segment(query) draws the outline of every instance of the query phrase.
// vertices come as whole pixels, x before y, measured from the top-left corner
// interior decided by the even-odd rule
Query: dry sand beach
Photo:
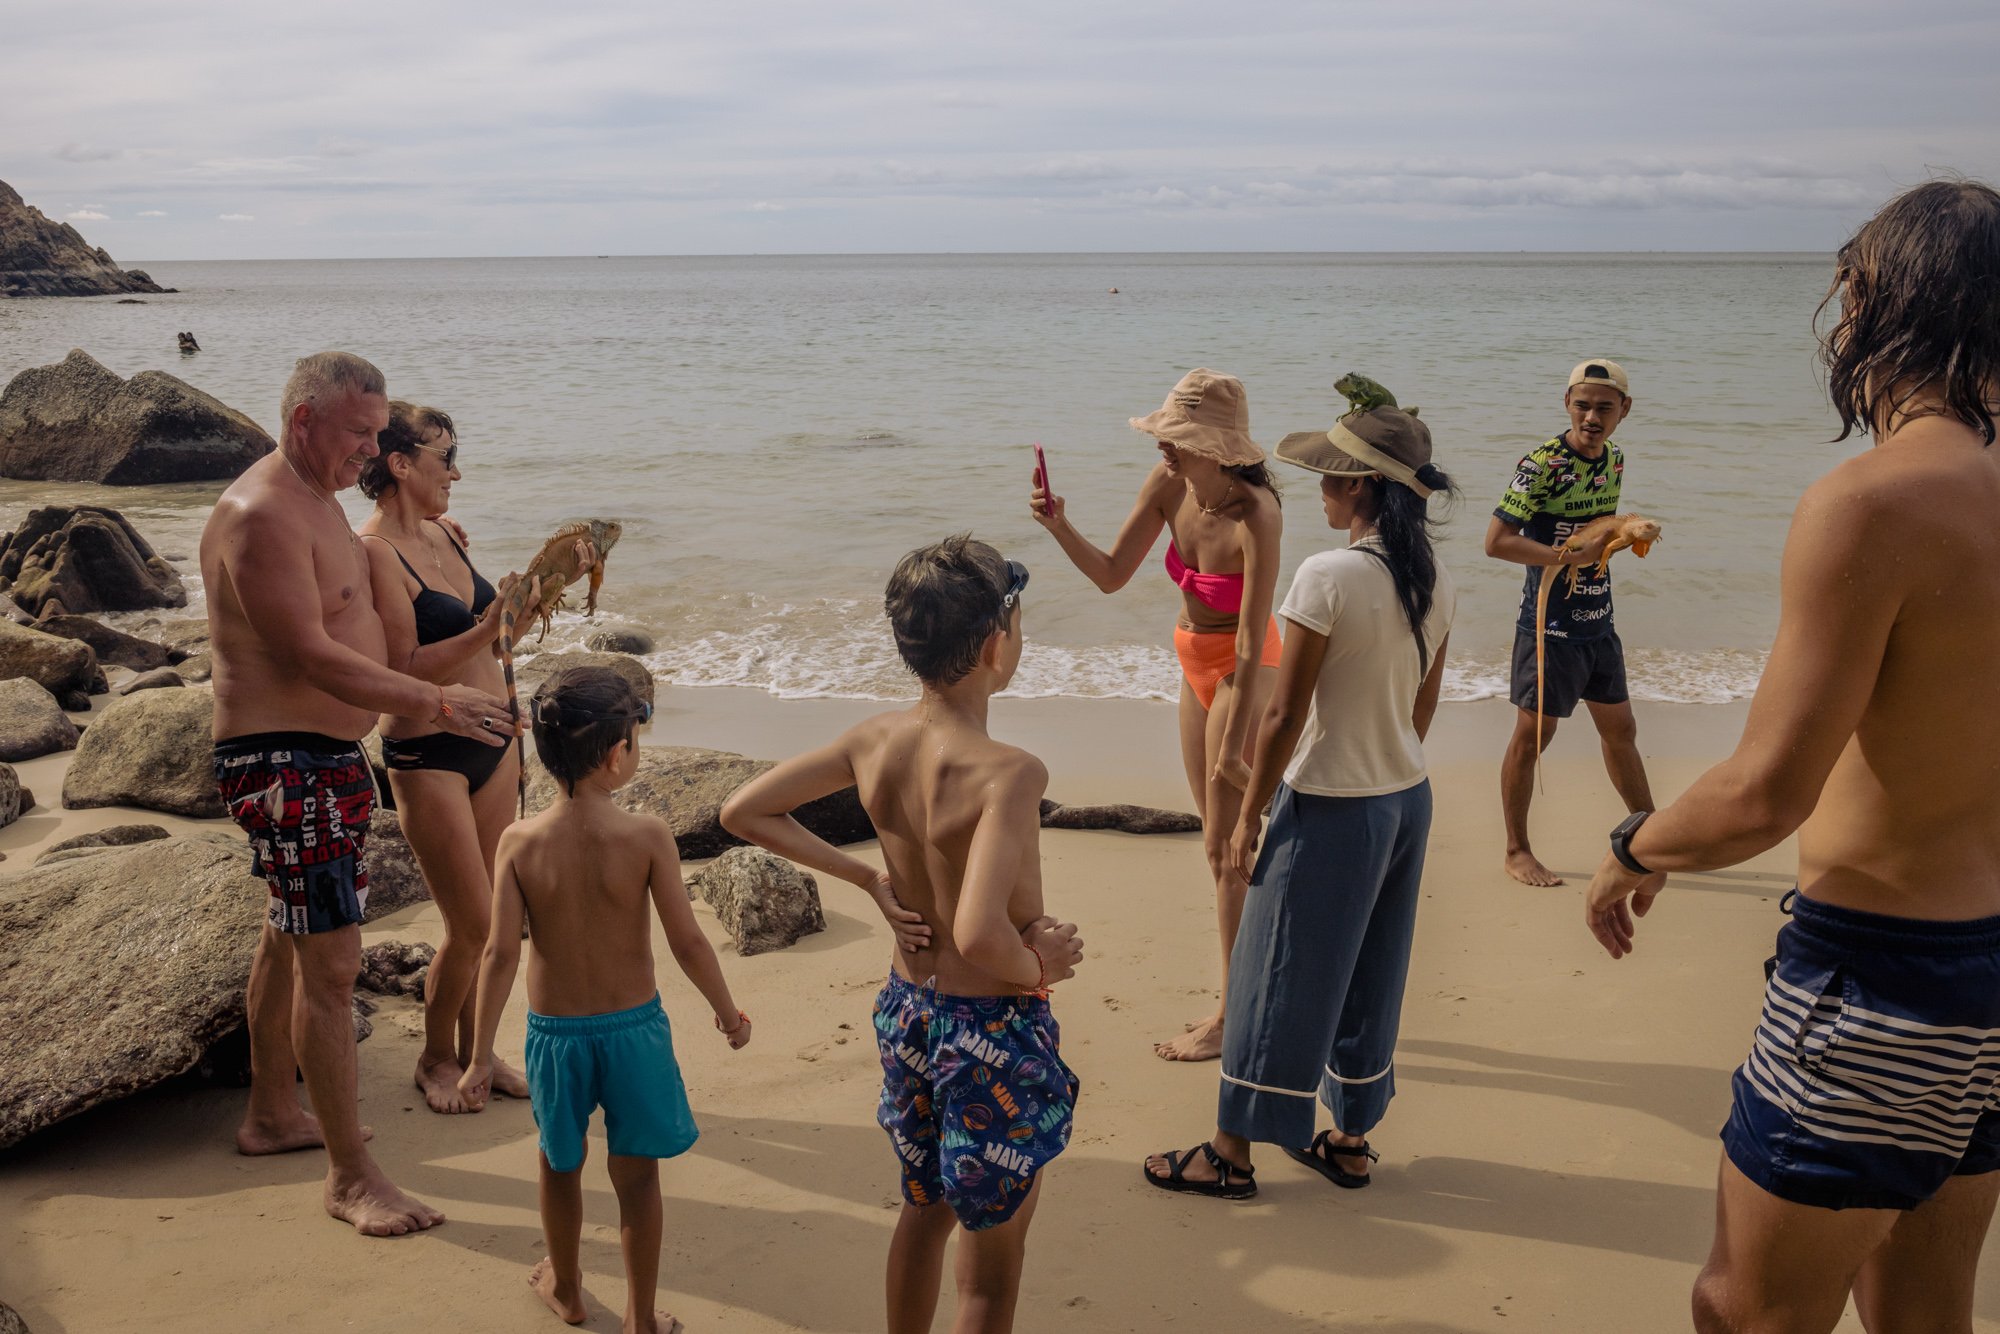
[[[1212,1129],[1217,1067],[1163,1065],[1149,1049],[1164,1025],[1204,1014],[1215,971],[1211,898],[1197,838],[1044,831],[1042,849],[1050,904],[1080,923],[1090,957],[1055,997],[1067,1055],[1084,1080],[1074,1143],[1051,1175],[1033,1234],[1019,1327],[1034,1331],[1641,1331],[1686,1329],[1687,1291],[1709,1243],[1717,1140],[1731,1071],[1747,1045],[1792,860],[1789,845],[1734,871],[1675,878],[1628,961],[1607,960],[1583,926],[1579,886],[1529,891],[1502,876],[1494,766],[1511,710],[1491,701],[1444,707],[1430,747],[1438,804],[1398,1060],[1399,1096],[1375,1141],[1385,1154],[1369,1191],[1340,1193],[1272,1151],[1261,1158],[1262,1195],[1244,1206],[1160,1196],[1139,1179],[1145,1153],[1192,1143]],[[540,1254],[533,1125],[526,1105],[501,1100],[476,1117],[431,1116],[408,1081],[420,1040],[418,1002],[386,998],[360,1054],[362,1109],[385,1167],[450,1217],[447,1226],[406,1240],[364,1241],[318,1211],[319,1156],[242,1159],[230,1144],[243,1092],[176,1086],[79,1116],[0,1156],[0,1292],[38,1333],[556,1328],[522,1280]],[[845,885],[823,885],[829,929],[785,951],[740,960],[699,904],[738,996],[759,1021],[753,1046],[733,1054],[710,1032],[700,1001],[655,947],[702,1141],[662,1171],[668,1206],[663,1302],[697,1331],[879,1329],[881,1263],[896,1211],[894,1161],[873,1116],[879,1079],[868,1008],[888,962],[888,934]],[[1167,705],[1138,701],[1000,701],[993,730],[1046,756],[1056,799],[1187,805]],[[664,688],[650,740],[786,755],[875,706],[849,701],[778,702],[759,692]],[[1573,876],[1588,869],[1618,811],[1587,729],[1571,729],[1553,747],[1535,827],[1553,865]],[[1735,740],[1743,707],[1640,705],[1641,740],[1661,794],[1676,794]],[[612,1197],[593,1146],[583,1255],[594,1330],[616,1330],[622,1282]],[[19,766],[44,805],[0,834],[12,870],[57,837],[153,813],[51,811],[66,755]],[[366,942],[438,938],[437,911],[425,904],[372,924]],[[1975,1328],[2000,1331],[2000,1243],[1989,1238]],[[516,990],[500,1048],[519,1052],[525,1001]]]

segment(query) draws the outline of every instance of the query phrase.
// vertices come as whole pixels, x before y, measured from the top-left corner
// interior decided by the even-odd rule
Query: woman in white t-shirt
[[[1231,837],[1230,861],[1250,874],[1251,886],[1231,960],[1217,1125],[1213,1140],[1146,1160],[1146,1178],[1164,1189],[1235,1199],[1256,1193],[1249,1145],[1269,1141],[1343,1188],[1366,1186],[1375,1153],[1366,1140],[1393,1096],[1393,1056],[1431,814],[1431,792],[1421,744],[1437,705],[1455,600],[1454,585],[1434,554],[1426,501],[1451,483],[1431,461],[1430,432],[1411,410],[1381,407],[1348,415],[1329,430],[1288,435],[1276,448],[1278,458],[1322,474],[1321,491],[1329,526],[1348,532],[1350,545],[1306,558],[1278,613],[1288,624],[1274,697],[1263,721],[1243,810],[1253,813],[1272,797],[1269,833],[1257,858],[1258,820],[1244,818]],[[1328,1106],[1335,1126],[1315,1134],[1315,1098]]]

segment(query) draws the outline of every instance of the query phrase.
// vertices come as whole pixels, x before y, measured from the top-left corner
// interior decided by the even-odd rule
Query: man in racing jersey
[[[1654,809],[1648,780],[1636,742],[1636,721],[1629,701],[1622,645],[1614,627],[1610,575],[1585,571],[1573,589],[1567,576],[1552,581],[1545,628],[1545,667],[1538,732],[1536,638],[1537,601],[1544,567],[1595,565],[1604,542],[1567,554],[1555,548],[1590,520],[1617,512],[1625,460],[1610,434],[1632,408],[1627,374],[1617,363],[1596,357],[1579,364],[1572,372],[1564,399],[1571,427],[1523,457],[1488,526],[1485,554],[1528,567],[1512,657],[1510,698],[1517,708],[1515,726],[1500,771],[1506,843],[1505,869],[1515,880],[1539,887],[1563,883],[1531,851],[1527,829],[1539,735],[1544,746],[1582,699],[1597,729],[1610,779],[1629,811]]]

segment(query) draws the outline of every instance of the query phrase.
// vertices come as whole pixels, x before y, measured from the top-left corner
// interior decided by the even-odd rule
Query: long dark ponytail
[[[1390,574],[1420,655],[1420,679],[1429,674],[1431,649],[1424,640],[1423,627],[1434,602],[1437,571],[1428,501],[1407,486],[1377,475],[1368,481],[1376,499],[1373,518],[1376,542],[1360,548],[1380,559]],[[1418,479],[1435,494],[1454,495],[1456,489],[1446,473],[1427,462],[1417,472]]]

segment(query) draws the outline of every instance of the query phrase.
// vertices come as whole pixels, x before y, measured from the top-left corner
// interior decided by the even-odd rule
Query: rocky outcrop
[[[1194,814],[1123,803],[1099,805],[1066,806],[1045,799],[1041,804],[1040,824],[1044,828],[1078,830],[1112,830],[1135,834],[1155,834],[1197,832],[1202,828],[1200,818]]]
[[[0,1334],[30,1334],[30,1330],[24,1319],[12,1308],[4,1303],[0,1303]]]
[[[586,647],[591,651],[635,655],[651,654],[655,649],[655,641],[652,636],[641,631],[621,630],[592,633],[586,640]]]
[[[790,946],[803,936],[826,930],[825,918],[814,878],[783,859],[759,848],[739,847],[725,852],[689,880],[689,889],[709,905],[734,942],[740,955],[748,956]]]
[[[0,181],[0,298],[42,296],[89,296],[136,292],[161,293],[172,289],[162,289],[140,270],[121,270],[102,247],[92,247],[74,227],[48,218],[5,183]]]
[[[382,995],[421,996],[428,968],[434,960],[436,951],[429,943],[386,942],[368,947],[363,952],[361,971],[355,983],[358,989]]]
[[[0,618],[0,680],[22,677],[32,680],[51,693],[64,708],[84,709],[89,707],[88,694],[106,690],[105,680],[92,649],[84,643],[51,635]]]
[[[719,808],[736,789],[773,766],[773,762],[749,759],[738,754],[701,748],[642,746],[639,773],[613,797],[621,808],[658,815],[671,825],[682,859],[704,859],[743,843],[720,826]],[[874,830],[852,787],[803,806],[794,814],[806,827],[834,844],[846,844],[875,838]],[[529,747],[529,810],[540,810],[555,798],[556,783]]]
[[[187,653],[164,644],[127,634],[85,615],[55,614],[40,619],[33,627],[46,633],[87,643],[92,647],[100,664],[123,667],[136,672],[148,672],[173,665],[187,658]]]
[[[585,652],[559,651],[539,654],[516,665],[516,677],[524,714],[535,687],[556,671],[566,668],[609,667],[630,683],[644,702],[651,706],[655,701],[655,684],[650,669],[636,658],[624,653],[591,651]]]
[[[34,861],[37,866],[106,848],[125,846],[164,839],[170,836],[166,827],[155,824],[126,824],[111,826],[63,840],[49,846]]]
[[[74,722],[63,712],[54,696],[32,678],[20,677],[0,681],[0,760],[12,763],[75,748],[80,733]]]
[[[276,446],[253,420],[172,375],[147,370],[125,380],[78,348],[60,363],[22,370],[0,394],[0,476],[22,479],[92,482],[110,485],[143,485],[233,478]]]
[[[378,808],[371,822],[363,853],[363,864],[369,876],[368,898],[364,911],[364,922],[370,922],[430,898],[428,887],[401,828],[400,820],[395,812]]]
[[[219,817],[226,814],[213,776],[213,695],[207,690],[148,690],[112,704],[93,720],[81,739],[64,781],[62,804],[69,809],[121,805],[196,817]]]
[[[0,763],[0,828],[9,825],[34,806],[33,794],[21,785],[16,771],[10,764]],[[0,1071],[5,1068],[4,1061],[0,1061]]]
[[[99,506],[49,506],[31,511],[19,529],[0,540],[0,583],[20,607],[42,619],[76,613],[186,606],[187,594],[178,575],[117,510]]]
[[[265,892],[249,875],[250,854],[241,837],[204,833],[102,851],[27,870],[9,881],[0,900],[0,1070],[0,1148],[93,1106],[145,1089],[194,1067],[210,1044],[242,1023],[244,987],[263,921]]]
[[[119,688],[117,692],[120,696],[128,696],[148,689],[179,688],[187,685],[182,677],[171,668],[164,667],[139,674]]]

